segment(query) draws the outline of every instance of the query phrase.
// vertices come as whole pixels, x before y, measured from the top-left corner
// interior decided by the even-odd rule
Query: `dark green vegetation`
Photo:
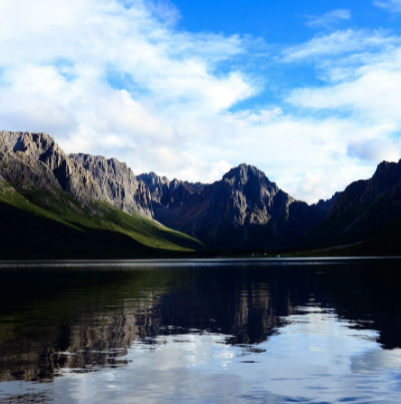
[[[60,189],[30,191],[22,195],[4,181],[0,181],[0,255],[1,259],[50,258],[108,258],[165,257],[188,254],[192,251],[202,249],[203,245],[195,239],[181,233],[168,229],[154,221],[134,213],[128,214],[106,203],[96,202],[86,205],[80,204]]]

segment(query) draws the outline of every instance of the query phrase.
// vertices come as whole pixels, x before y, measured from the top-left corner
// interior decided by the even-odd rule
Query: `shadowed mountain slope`
[[[339,193],[336,199],[323,222],[313,230],[305,240],[304,245],[314,247],[339,245],[360,242],[369,240],[369,248],[371,252],[387,251],[389,253],[401,253],[400,241],[401,207],[401,160],[397,163],[383,162],[379,164],[372,178],[351,183],[343,192]]]
[[[295,245],[296,240],[307,234],[309,230],[322,221],[326,214],[323,208],[316,205],[310,206],[304,202],[295,200],[267,178],[263,172],[252,166],[242,164],[226,173],[221,180],[209,185],[192,184],[175,180],[169,184],[166,178],[158,178],[153,174],[138,177],[148,185],[152,193],[152,198],[157,199],[157,204],[154,208],[155,218],[169,227],[179,230],[198,238],[210,246],[218,248],[275,248],[290,247]]]
[[[0,239],[0,259],[13,258],[128,258],[151,256],[170,256],[177,253],[191,251],[203,248],[202,244],[193,238],[169,229],[153,220],[145,217],[152,215],[150,194],[145,184],[139,183],[127,167],[115,161],[103,161],[108,169],[104,174],[106,186],[99,183],[100,174],[96,177],[79,162],[66,155],[49,135],[41,134],[0,132],[0,222],[1,226]],[[136,191],[142,187],[149,197],[148,201],[139,199]],[[114,178],[106,177],[113,168],[116,172]],[[111,190],[116,190],[116,198],[112,194]]]
[[[156,219],[170,227],[184,232],[198,238],[208,245],[216,248],[273,249],[307,249],[354,244],[364,242],[367,246],[354,249],[357,254],[368,248],[378,254],[382,253],[396,254],[401,253],[401,234],[399,230],[401,223],[401,161],[397,163],[382,162],[371,179],[357,181],[349,185],[344,191],[336,193],[331,199],[311,205],[293,198],[268,179],[263,172],[254,167],[243,164],[229,171],[221,180],[209,185],[192,184],[175,180],[176,186],[172,187],[168,179],[158,177],[153,173],[139,177],[149,186],[154,203],[154,214]]]
[[[128,214],[106,203],[94,202],[88,205],[81,204],[62,191],[30,191],[23,196],[7,183],[0,181],[0,259],[45,258],[63,259],[80,258],[125,258],[174,256],[177,254],[202,249],[201,243],[188,236],[167,228],[154,221],[134,213]]]
[[[171,181],[152,172],[136,176],[128,166],[114,158],[81,154],[66,155],[50,136],[42,133],[0,132],[0,182],[2,193],[4,229],[10,232],[21,223],[19,217],[29,213],[35,215],[35,220],[25,219],[31,224],[25,228],[32,233],[29,226],[36,229],[37,239],[42,239],[51,244],[63,237],[63,231],[55,231],[53,238],[45,238],[52,232],[43,232],[36,219],[40,217],[52,220],[63,226],[84,232],[90,229],[117,231],[139,242],[142,246],[165,250],[193,249],[202,248],[202,243],[213,249],[254,249],[277,250],[313,249],[361,243],[371,246],[378,246],[377,252],[400,253],[401,195],[401,163],[382,162],[371,179],[356,181],[330,199],[311,205],[293,198],[254,166],[242,164],[226,173],[221,180],[210,184],[192,183],[175,179]],[[84,245],[83,239],[75,235],[64,239],[65,249],[79,240]],[[100,232],[91,231],[92,240],[98,237]],[[162,225],[183,233],[171,232]],[[12,246],[5,238],[4,245]]]

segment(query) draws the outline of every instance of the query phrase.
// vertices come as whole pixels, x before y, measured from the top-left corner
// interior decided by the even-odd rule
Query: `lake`
[[[401,403],[401,259],[340,259],[282,260],[153,261],[143,262],[71,262],[0,264],[0,403],[186,403]]]

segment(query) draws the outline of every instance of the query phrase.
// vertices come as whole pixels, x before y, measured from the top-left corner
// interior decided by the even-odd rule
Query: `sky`
[[[0,130],[37,131],[50,134],[66,152],[81,152],[114,157],[126,162],[136,174],[152,171],[168,177],[209,183],[218,180],[232,167],[245,162],[256,166],[292,196],[310,203],[327,198],[353,181],[371,177],[380,161],[398,161],[401,156],[401,0],[231,0],[18,0],[0,0]]]

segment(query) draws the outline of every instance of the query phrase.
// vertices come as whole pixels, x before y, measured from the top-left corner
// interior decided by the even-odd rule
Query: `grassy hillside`
[[[127,214],[107,204],[95,203],[84,207],[60,190],[45,191],[41,190],[30,191],[22,195],[7,183],[0,180],[0,259],[45,258],[123,258],[173,256],[203,249],[203,245],[198,241],[186,235],[169,229],[154,221],[135,214]]]

